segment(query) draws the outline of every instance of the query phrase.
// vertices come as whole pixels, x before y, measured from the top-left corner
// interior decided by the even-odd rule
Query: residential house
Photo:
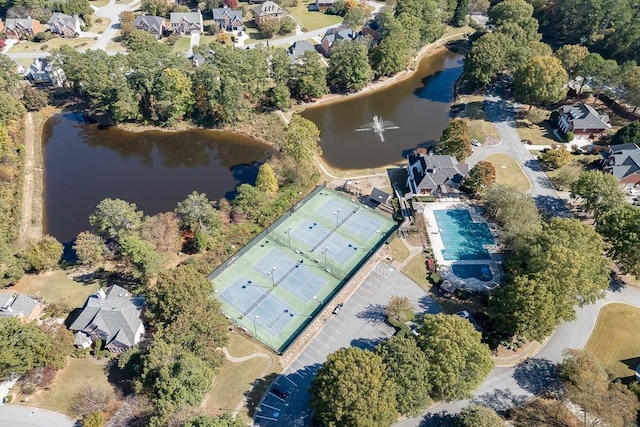
[[[134,20],[134,26],[137,30],[141,30],[153,35],[156,39],[160,39],[164,35],[167,30],[166,22],[163,17],[148,15],[139,15]]]
[[[287,50],[292,62],[300,62],[301,58],[305,52],[309,51],[316,52],[315,48],[311,43],[306,40],[301,40],[293,43]]]
[[[560,131],[565,133],[569,131],[573,133],[576,139],[590,139],[607,131],[611,127],[608,123],[609,119],[608,115],[601,115],[592,107],[583,103],[578,104],[561,106],[559,110],[559,114],[558,123]]]
[[[391,199],[392,198],[390,194],[376,187],[372,191],[369,196],[369,199],[372,203],[377,204],[388,204]]]
[[[43,31],[44,29],[40,22],[29,17],[25,18],[6,18],[5,27],[4,31],[7,38],[11,39],[32,38],[36,34]]]
[[[456,195],[459,191],[459,187],[469,170],[469,166],[465,164],[460,164],[455,157],[444,155],[438,155],[415,153],[408,156],[408,174],[407,185],[412,195],[424,195],[443,196]]]
[[[81,348],[89,348],[93,342],[99,339],[104,342],[104,348],[115,353],[120,353],[139,343],[145,330],[141,318],[142,311],[144,304],[144,297],[131,295],[122,287],[114,285],[105,291],[101,289],[96,293],[89,296],[77,318],[72,323],[69,329],[75,332],[74,337],[74,345]]]
[[[603,157],[602,164],[602,168],[604,172],[610,173],[617,178],[621,186],[630,189],[637,186],[640,187],[640,143],[638,144],[622,144],[609,146],[607,151],[601,153]]]
[[[376,18],[369,22],[364,25],[362,29],[362,34],[367,35],[371,37],[373,42],[377,42],[379,38],[380,24],[378,19],[376,16]]]
[[[252,9],[256,25],[260,30],[262,27],[262,23],[267,20],[274,19],[280,19],[284,17],[285,13],[284,9],[277,4],[272,1],[268,0]]]
[[[198,11],[196,12],[171,12],[170,17],[170,21],[171,29],[177,34],[190,34],[193,32],[202,33],[203,29],[203,23],[202,14]]]
[[[31,65],[29,67],[23,74],[24,78],[28,79],[33,84],[37,86],[47,86],[62,87],[62,86],[66,79],[64,72],[61,68],[53,66],[47,57],[42,58],[35,58]]]
[[[242,31],[244,27],[242,16],[242,10],[233,10],[227,7],[219,8],[213,9],[213,19],[216,23],[220,29],[231,31]]]
[[[2,291],[0,294],[0,318],[13,317],[19,318],[21,321],[28,322],[35,320],[39,317],[43,310],[43,305],[41,301],[22,294],[10,291]]]
[[[72,16],[61,13],[54,13],[47,23],[52,33],[58,34],[64,37],[76,37],[81,31],[81,27],[85,25],[84,21],[77,15]]]
[[[359,35],[358,33],[350,29],[332,29],[327,31],[327,32],[323,37],[320,44],[320,48],[324,55],[328,57],[331,53],[331,49],[336,42],[344,41],[349,42],[358,39]]]
[[[332,7],[336,0],[315,0],[315,10],[319,11],[324,12],[331,7]]]

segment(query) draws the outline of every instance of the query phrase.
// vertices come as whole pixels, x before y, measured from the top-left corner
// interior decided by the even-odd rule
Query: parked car
[[[343,303],[340,303],[334,308],[333,313],[334,314],[338,314],[342,307],[343,307]]]
[[[276,386],[272,386],[270,390],[271,393],[277,397],[284,400],[285,399],[290,395],[290,392],[286,390],[282,390],[280,389]]]
[[[470,318],[470,314],[465,310],[455,313],[455,314],[460,317],[465,319],[469,319]]]
[[[478,140],[474,139],[472,139],[471,142],[472,145],[478,147],[482,146],[481,145],[481,144]]]

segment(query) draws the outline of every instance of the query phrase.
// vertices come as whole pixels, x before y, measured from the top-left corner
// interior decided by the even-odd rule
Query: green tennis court
[[[234,322],[281,354],[295,338],[332,298],[343,285],[386,239],[397,226],[394,221],[333,191],[322,187],[318,188],[209,276],[215,286],[215,296],[221,302],[223,310]]]

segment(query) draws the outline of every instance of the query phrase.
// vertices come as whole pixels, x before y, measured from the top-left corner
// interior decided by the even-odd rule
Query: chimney
[[[97,293],[98,297],[103,300],[106,299],[106,295],[103,289],[101,288],[100,288]]]

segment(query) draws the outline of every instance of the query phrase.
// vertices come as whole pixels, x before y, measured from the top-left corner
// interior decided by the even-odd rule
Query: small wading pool
[[[489,281],[493,279],[493,276],[490,269],[487,265],[483,264],[454,264],[452,267],[452,272],[457,276],[462,279],[475,278],[482,281]]]

